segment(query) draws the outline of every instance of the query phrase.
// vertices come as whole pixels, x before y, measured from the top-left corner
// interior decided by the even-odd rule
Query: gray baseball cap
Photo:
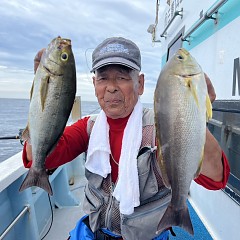
[[[92,68],[91,72],[93,72],[97,69],[104,66],[112,64],[118,64],[126,66],[132,69],[139,70],[140,72],[141,68],[141,56],[140,51],[137,45],[131,41],[127,39],[120,37],[111,37],[113,38],[108,38],[96,47],[92,54]]]

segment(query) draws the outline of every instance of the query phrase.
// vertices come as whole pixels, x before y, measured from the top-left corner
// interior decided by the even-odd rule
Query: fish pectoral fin
[[[27,125],[25,129],[23,131],[21,136],[21,140],[24,141],[28,141],[30,143],[31,142],[30,137],[30,133],[28,125]]]
[[[33,93],[34,87],[34,82],[33,80],[32,86],[30,92],[30,101],[31,101]]]
[[[196,87],[194,85],[191,80],[191,78],[186,78],[187,84],[189,87],[195,101],[199,109],[199,100],[198,99]]]
[[[212,118],[212,104],[210,100],[208,93],[206,96],[206,109],[207,121]]]
[[[40,94],[41,101],[42,111],[44,110],[45,101],[47,96],[48,89],[50,76],[48,75],[46,76],[45,77],[41,79]]]

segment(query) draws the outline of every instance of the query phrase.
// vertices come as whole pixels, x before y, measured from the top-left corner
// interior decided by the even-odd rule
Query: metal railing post
[[[0,236],[0,240],[2,240],[7,234],[15,225],[22,216],[24,216],[27,211],[29,211],[30,207],[30,205],[26,205],[23,209],[17,216],[9,225]]]

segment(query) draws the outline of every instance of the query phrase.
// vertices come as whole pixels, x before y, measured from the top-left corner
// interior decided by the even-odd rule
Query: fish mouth
[[[184,55],[186,56],[190,54],[189,53],[186,49],[182,48],[180,48],[179,51],[180,52]]]
[[[69,46],[71,46],[71,40],[66,38],[61,38],[60,44],[65,44]]]
[[[200,74],[200,71],[199,73],[185,74],[179,74],[179,76],[184,78],[191,77],[195,76]]]

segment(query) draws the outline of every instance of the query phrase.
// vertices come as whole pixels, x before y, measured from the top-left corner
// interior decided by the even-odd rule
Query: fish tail
[[[174,210],[171,205],[169,205],[163,216],[158,225],[157,229],[157,233],[159,233],[173,226],[177,226],[181,227],[192,235],[194,234],[192,223],[190,217],[190,216],[187,205],[182,209],[180,210]]]
[[[52,189],[49,181],[48,176],[45,170],[45,169],[38,171],[32,168],[31,167],[27,175],[24,180],[19,189],[19,191],[22,191],[30,187],[35,186],[39,187],[43,189],[49,193],[51,195],[53,195]]]

